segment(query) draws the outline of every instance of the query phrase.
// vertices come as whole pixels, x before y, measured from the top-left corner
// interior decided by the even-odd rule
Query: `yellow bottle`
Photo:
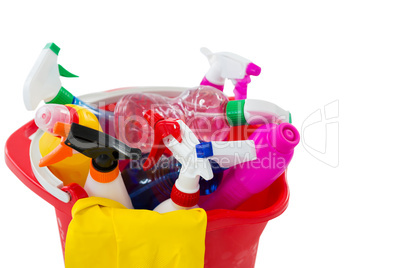
[[[69,104],[68,105],[46,104],[39,109],[36,115],[35,121],[37,125],[42,124],[42,126],[48,124],[50,120],[59,120],[56,119],[64,116],[70,117],[67,119],[90,128],[102,131],[100,124],[96,116],[87,109],[80,106]],[[73,183],[77,183],[81,186],[84,187],[88,175],[91,159],[81,154],[76,153],[59,162],[48,165],[49,170],[66,185]],[[61,144],[61,138],[53,135],[47,132],[45,132],[40,139],[39,144],[40,154],[44,157],[55,150]]]

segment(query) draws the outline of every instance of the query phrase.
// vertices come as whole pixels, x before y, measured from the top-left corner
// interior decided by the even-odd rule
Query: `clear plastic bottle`
[[[162,202],[170,198],[172,188],[179,176],[182,165],[172,156],[170,157],[162,156],[155,166],[151,169],[145,172],[142,167],[147,155],[144,155],[141,160],[134,161],[130,161],[121,173],[126,187],[134,207],[137,209],[147,209],[152,210]],[[200,195],[207,195],[215,191],[221,182],[225,168],[221,168],[215,161],[210,160],[211,165],[214,176],[212,180],[207,181],[203,179],[200,180]]]
[[[143,116],[146,111],[152,110],[166,118],[179,119],[183,121],[193,132],[200,141],[208,142],[211,141],[222,141],[226,140],[229,134],[231,126],[250,124],[262,124],[284,122],[289,122],[289,112],[284,110],[276,105],[265,101],[255,100],[241,100],[229,101],[228,97],[221,91],[213,87],[207,86],[201,86],[186,90],[179,96],[175,98],[165,97],[157,94],[147,93],[137,93],[123,96],[116,105],[115,112],[115,127],[116,137],[120,140],[134,148],[139,148],[144,153],[150,152],[153,142],[153,130]]]
[[[121,98],[117,104],[115,110],[115,129],[118,138],[129,145],[140,149],[144,152],[150,152],[152,145],[153,130],[143,116],[143,113],[149,110],[153,110],[166,118],[179,119],[183,120],[195,134],[199,140],[205,141],[218,140],[225,140],[230,130],[224,111],[229,99],[220,91],[212,87],[206,86],[199,86],[201,87],[190,89],[185,91],[179,96],[175,98],[170,98],[155,94],[145,93],[139,93],[127,95]]]

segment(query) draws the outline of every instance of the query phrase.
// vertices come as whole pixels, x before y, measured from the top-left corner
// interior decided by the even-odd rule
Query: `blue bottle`
[[[147,155],[144,155],[140,160],[130,161],[121,174],[133,205],[137,209],[147,209],[152,210],[162,202],[170,198],[170,194],[173,186],[179,175],[181,169],[181,165],[173,156],[169,157],[162,156],[156,165],[151,169],[145,172],[142,168],[143,162],[147,159]],[[215,191],[222,180],[224,168],[222,168],[214,161],[210,160],[211,165],[214,175],[213,179],[208,181],[201,178],[200,181],[200,195],[207,195]]]

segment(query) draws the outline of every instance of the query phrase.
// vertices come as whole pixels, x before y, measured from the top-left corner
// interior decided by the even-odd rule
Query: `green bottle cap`
[[[245,100],[237,100],[233,101],[229,101],[227,104],[226,109],[226,114],[229,124],[232,126],[247,125],[247,122],[244,115],[244,110]]]
[[[45,103],[52,104],[60,104],[64,105],[68,104],[72,104],[74,100],[74,96],[67,90],[63,87],[61,87],[58,93],[51,101]]]

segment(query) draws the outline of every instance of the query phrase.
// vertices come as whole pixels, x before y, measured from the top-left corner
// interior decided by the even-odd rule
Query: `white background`
[[[22,87],[26,77],[46,42],[54,42],[61,47],[59,62],[70,71],[81,76],[77,79],[63,79],[63,85],[75,94],[79,95],[126,86],[196,86],[208,68],[208,62],[199,51],[200,46],[207,46],[213,51],[230,51],[251,59],[262,68],[262,74],[249,85],[249,97],[269,100],[292,112],[294,124],[303,135],[303,142],[298,146],[288,173],[291,196],[289,206],[283,215],[269,222],[261,238],[256,267],[401,267],[402,233],[402,202],[400,97],[402,88],[402,7],[398,1],[201,1],[169,1],[126,1],[3,1],[0,5],[0,41],[1,148],[12,133],[33,117],[34,113],[25,110],[22,97]],[[0,163],[1,168],[0,215],[0,267],[63,267],[62,255],[53,207],[38,197],[22,184],[6,166],[2,152]],[[339,104],[339,117],[331,119],[326,136],[325,121],[308,127],[302,123],[313,113],[334,101]],[[328,146],[326,153],[311,155],[311,147],[325,152],[325,140]],[[318,160],[317,156],[335,164],[335,168]],[[339,137],[339,163],[337,150],[332,150]],[[227,84],[226,93],[231,94],[231,85]]]

